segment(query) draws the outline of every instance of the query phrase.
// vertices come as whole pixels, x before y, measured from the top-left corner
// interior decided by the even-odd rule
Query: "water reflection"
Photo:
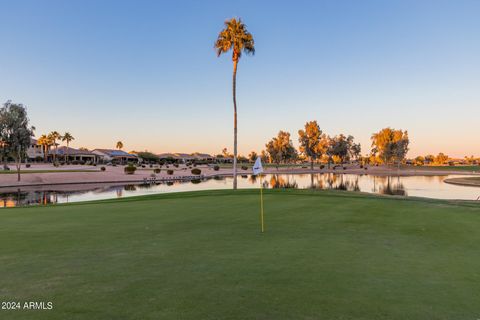
[[[291,188],[312,189],[325,189],[375,193],[387,195],[428,197],[432,198],[476,200],[480,194],[480,188],[459,186],[444,183],[443,180],[450,176],[425,176],[405,177],[340,174],[322,174],[271,174],[263,176],[261,180],[264,188],[281,189]],[[217,176],[209,179],[198,179],[190,181],[179,181],[159,182],[151,184],[98,184],[45,186],[14,188],[0,188],[0,207],[11,207],[21,205],[37,205],[83,201],[94,200],[169,192],[175,192],[218,189],[230,189],[232,185],[232,177]],[[239,188],[260,188],[260,177],[243,174],[239,180]]]

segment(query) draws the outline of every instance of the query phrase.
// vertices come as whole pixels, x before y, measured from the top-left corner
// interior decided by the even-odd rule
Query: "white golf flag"
[[[257,175],[264,172],[261,160],[260,156],[259,158],[258,156],[253,167],[253,174],[255,175]]]

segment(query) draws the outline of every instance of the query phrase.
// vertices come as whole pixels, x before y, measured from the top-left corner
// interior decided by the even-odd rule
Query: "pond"
[[[407,177],[340,174],[269,174],[262,177],[264,188],[307,188],[355,191],[391,195],[423,197],[442,199],[478,200],[480,194],[480,188],[461,186],[444,183],[442,180],[453,177],[448,175],[440,176],[411,176]],[[34,205],[75,202],[115,198],[171,192],[179,192],[200,190],[227,189],[232,187],[232,177],[217,177],[207,179],[192,181],[165,182],[152,184],[81,184],[59,185],[12,188],[0,188],[0,207],[10,207],[26,205]],[[239,188],[260,188],[260,178],[250,175],[245,175],[238,178]]]

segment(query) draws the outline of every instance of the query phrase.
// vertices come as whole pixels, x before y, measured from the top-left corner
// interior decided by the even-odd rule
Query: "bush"
[[[153,171],[154,173],[159,174],[161,171],[161,169],[157,168],[156,167]]]
[[[241,166],[241,169],[244,170],[248,170],[248,167],[246,166]]]
[[[321,170],[325,168],[325,165],[321,164],[323,165],[320,165],[320,168]]]
[[[168,170],[167,171],[168,176],[169,175],[173,175],[174,171],[175,170],[170,169]]]
[[[177,168],[179,167],[179,165],[175,163],[175,164],[172,165]]]
[[[136,167],[130,164],[124,168],[124,172],[127,174],[134,174],[136,170]]]
[[[32,165],[28,163],[24,166],[27,168],[30,168],[31,166]]]
[[[346,167],[344,165],[343,170],[346,170]]]
[[[213,169],[216,171],[219,171],[220,167],[217,165],[215,165]]]
[[[191,170],[191,173],[195,175],[199,175],[201,174],[201,170],[197,168],[195,168]]]
[[[103,166],[99,169],[102,171],[106,171],[106,167]]]
[[[153,165],[151,164],[148,166],[151,168],[153,168]]]
[[[59,163],[57,162],[56,161],[53,165],[55,166],[53,167],[59,167]]]

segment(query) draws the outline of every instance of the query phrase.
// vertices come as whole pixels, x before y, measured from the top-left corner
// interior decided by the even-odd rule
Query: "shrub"
[[[99,169],[102,171],[106,171],[106,167],[103,166]]]
[[[92,163],[94,164],[92,165],[96,167],[98,165],[96,163]]]
[[[241,169],[244,170],[248,170],[248,167],[246,166],[241,166]]]
[[[344,165],[343,170],[346,170],[346,167]]]
[[[201,174],[201,170],[197,168],[195,168],[191,170],[191,173],[195,175],[199,175]]]
[[[217,165],[215,165],[213,169],[216,171],[219,171],[220,167]]]
[[[124,172],[127,174],[134,174],[136,170],[136,167],[130,164],[124,168]]]
[[[70,163],[73,165],[78,165],[79,164],[78,160],[74,160]]]
[[[153,168],[153,165],[151,164],[148,166],[151,168]]]
[[[153,171],[154,173],[159,174],[161,171],[161,169],[157,168],[156,167]]]
[[[324,169],[325,167],[326,166],[322,164],[321,166],[320,164],[320,169]]]
[[[30,168],[32,166],[28,163],[24,166],[26,166],[26,168]]]
[[[80,166],[81,165],[85,165],[85,161],[81,160],[83,161],[79,161]]]
[[[180,166],[176,163],[172,165],[175,167],[178,168]]]
[[[175,170],[170,169],[168,170],[167,171],[168,176],[169,175],[173,175],[174,171]]]
[[[53,167],[59,167],[59,163],[57,162],[56,161],[53,165],[55,166]]]

